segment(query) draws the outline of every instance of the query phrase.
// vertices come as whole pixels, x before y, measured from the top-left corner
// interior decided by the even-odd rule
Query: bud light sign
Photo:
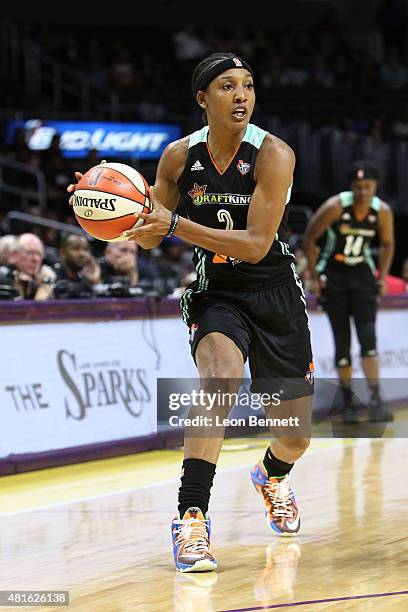
[[[181,136],[181,129],[179,125],[135,123],[121,123],[99,122],[39,120],[35,119],[26,121],[11,121],[8,126],[7,137],[8,143],[12,143],[16,129],[23,128],[25,132],[27,145],[30,149],[40,151],[48,149],[54,136],[60,136],[60,148],[64,157],[77,158],[86,157],[91,149],[96,149],[101,157],[112,158],[116,157],[127,158],[158,159],[167,145]]]

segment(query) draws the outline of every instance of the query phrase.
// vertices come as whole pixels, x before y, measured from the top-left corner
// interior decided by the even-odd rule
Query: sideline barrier
[[[1,352],[0,357],[0,403],[2,414],[0,442],[0,475],[169,446],[181,443],[181,429],[157,434],[156,391],[157,378],[196,378],[197,374],[189,349],[187,328],[181,320],[178,300],[136,299],[63,300],[52,302],[1,302],[0,307]],[[384,298],[378,317],[378,331],[382,378],[408,379],[408,296],[391,296]],[[314,302],[309,300],[309,314],[317,378],[334,378],[332,337],[326,315],[316,310]],[[358,369],[357,344],[353,336],[353,350],[356,378],[363,375]],[[319,398],[315,396],[315,404],[319,406]]]

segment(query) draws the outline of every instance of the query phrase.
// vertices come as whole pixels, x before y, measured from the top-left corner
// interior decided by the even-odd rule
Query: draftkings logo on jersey
[[[194,204],[197,206],[204,204],[220,204],[227,205],[225,204],[238,205],[249,205],[252,195],[232,194],[206,193],[207,185],[199,185],[195,182],[193,188],[187,193],[192,199]]]

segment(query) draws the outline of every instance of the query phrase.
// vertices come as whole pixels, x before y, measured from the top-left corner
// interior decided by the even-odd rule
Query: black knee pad
[[[335,348],[335,368],[343,367],[347,367],[351,365],[350,340],[349,334],[334,332]]]
[[[361,347],[361,357],[372,357],[377,355],[375,324],[374,320],[365,322],[356,323],[358,335]]]

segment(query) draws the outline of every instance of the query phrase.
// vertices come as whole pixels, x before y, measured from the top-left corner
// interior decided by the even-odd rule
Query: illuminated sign
[[[117,157],[126,158],[158,159],[166,146],[171,142],[181,137],[181,129],[179,125],[136,123],[119,123],[103,122],[39,120],[35,119],[24,121],[11,121],[8,126],[7,139],[9,144],[12,143],[16,129],[23,128],[25,132],[27,145],[32,150],[42,151],[48,149],[55,135],[60,135],[60,147],[64,157],[77,158],[86,157],[91,149],[96,149],[101,157],[113,158]]]

